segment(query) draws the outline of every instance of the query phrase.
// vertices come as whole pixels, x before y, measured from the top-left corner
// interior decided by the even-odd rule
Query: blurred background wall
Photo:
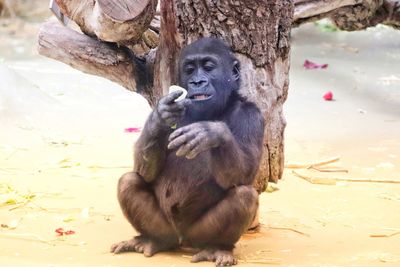
[[[38,21],[50,16],[50,12],[48,7],[49,5],[49,0],[0,0],[0,19],[5,18],[19,18],[31,21]]]

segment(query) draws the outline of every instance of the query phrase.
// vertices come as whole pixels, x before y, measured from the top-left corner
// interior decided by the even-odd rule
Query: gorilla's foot
[[[214,262],[215,262],[216,266],[229,266],[236,265],[237,261],[234,256],[232,251],[230,250],[207,249],[206,249],[201,251],[193,256],[191,262],[209,261]]]
[[[129,240],[116,243],[111,246],[111,253],[117,254],[125,252],[134,252],[143,253],[145,257],[150,257],[157,253],[157,252],[169,250],[174,248],[178,245],[174,243],[156,241],[150,238],[142,236],[137,236]]]

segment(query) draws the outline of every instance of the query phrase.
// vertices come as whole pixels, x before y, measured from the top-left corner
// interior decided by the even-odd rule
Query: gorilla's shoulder
[[[237,92],[234,92],[234,98],[236,103],[236,109],[246,114],[256,114],[258,113],[261,117],[261,112],[260,110],[255,103],[251,101],[246,97]]]
[[[231,125],[235,125],[236,128],[239,125],[247,125],[251,127],[255,127],[260,129],[264,129],[264,119],[260,110],[255,103],[249,100],[245,97],[236,92],[235,92],[233,97],[234,99],[231,108],[229,123]]]

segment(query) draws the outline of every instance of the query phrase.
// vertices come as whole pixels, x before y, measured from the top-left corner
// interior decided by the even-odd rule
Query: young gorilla
[[[258,204],[258,193],[253,189],[252,184],[260,162],[264,125],[263,119],[257,107],[240,96],[238,92],[240,85],[239,63],[230,50],[222,41],[212,38],[203,38],[184,48],[181,54],[179,65],[179,77],[180,85],[189,91],[185,101],[173,102],[182,92],[174,92],[162,98],[155,109],[150,115],[135,147],[134,170],[122,176],[118,186],[118,198],[124,214],[140,235],[130,240],[114,244],[110,250],[114,253],[136,251],[150,257],[157,252],[173,249],[182,245],[201,248],[201,251],[193,256],[192,262],[205,261],[215,261],[217,266],[229,266],[237,263],[232,253],[234,245],[253,220]],[[172,125],[177,125],[177,130],[172,129]]]

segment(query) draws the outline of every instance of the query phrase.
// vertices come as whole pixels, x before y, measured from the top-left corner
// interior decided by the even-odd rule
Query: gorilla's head
[[[239,89],[240,85],[240,64],[233,54],[231,50],[224,42],[219,39],[213,38],[202,38],[185,47],[182,51],[179,62],[179,82],[181,86],[187,89],[188,93],[187,98],[191,99],[191,103],[188,107],[187,112],[194,120],[207,120],[219,115],[225,109],[232,92]]]

